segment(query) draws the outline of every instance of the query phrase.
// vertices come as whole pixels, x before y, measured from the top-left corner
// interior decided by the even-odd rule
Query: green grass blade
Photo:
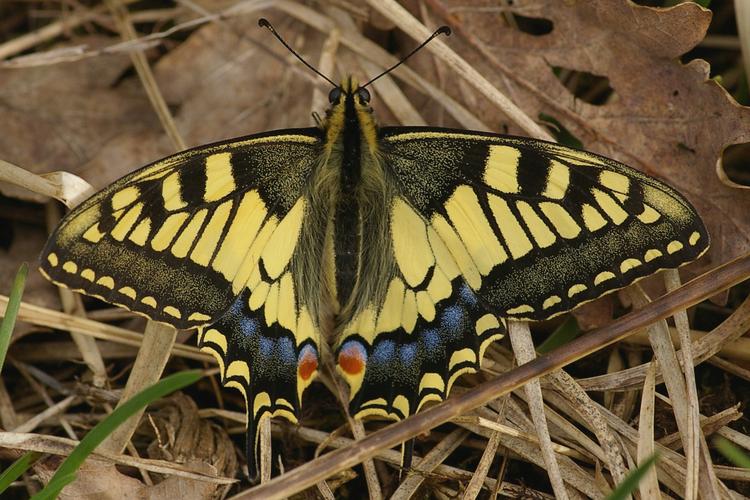
[[[737,466],[750,469],[750,456],[744,452],[738,447],[728,440],[722,437],[718,436],[713,439],[714,445],[723,456]]]
[[[540,344],[536,349],[539,354],[543,354],[551,351],[558,347],[566,344],[581,334],[580,328],[574,316],[570,315],[542,344]]]
[[[637,489],[639,483],[650,469],[655,465],[658,459],[658,453],[654,453],[644,460],[640,466],[628,474],[625,478],[607,498],[606,500],[623,500],[627,498]]]
[[[560,144],[578,149],[583,149],[583,145],[582,141],[561,124],[557,119],[550,115],[543,113],[539,113],[538,117],[541,122],[546,125],[548,129]]]
[[[202,377],[201,370],[190,370],[176,373],[165,378],[140,392],[117,408],[107,417],[89,431],[70,455],[60,466],[45,488],[31,499],[34,500],[50,499],[55,498],[66,485],[75,479],[75,473],[86,459],[102,441],[131,416],[135,414],[139,409],[172,392],[194,383]]]
[[[0,497],[7,488],[27,470],[42,454],[37,452],[33,452],[29,451],[20,457],[9,467],[0,474]]]
[[[21,299],[28,271],[28,265],[24,262],[17,273],[10,293],[8,302],[4,316],[0,324],[0,374],[1,372],[10,342],[17,315],[20,308]]]

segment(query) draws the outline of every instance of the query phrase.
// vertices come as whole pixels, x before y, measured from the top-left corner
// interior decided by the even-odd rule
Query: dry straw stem
[[[734,340],[727,342],[721,344],[716,355],[726,359],[745,364],[747,366],[750,361],[750,339],[741,337]],[[646,332],[638,332],[627,339],[626,343],[642,346],[646,346],[650,345]],[[700,341],[713,333],[696,330],[691,330],[690,333],[691,342],[693,346],[697,345]],[[675,328],[670,326],[669,331],[673,343],[679,348],[682,344],[679,334]],[[693,353],[693,360],[698,359],[697,353]],[[710,362],[717,358],[709,358]]]
[[[625,478],[627,472],[620,447],[617,439],[599,411],[595,403],[573,378],[562,370],[551,374],[549,378],[552,382],[556,390],[573,403],[582,417],[581,422],[586,422],[586,426],[593,431],[604,455],[604,462],[613,476],[614,486],[622,482]]]
[[[745,75],[750,75],[750,3],[744,0],[734,0],[734,6],[738,33],[741,46],[741,51],[745,73]]]
[[[743,336],[750,328],[750,297],[747,297],[731,315],[712,331],[699,337],[692,345],[693,359],[692,365],[696,365],[719,353],[721,349]],[[638,388],[644,381],[649,363],[646,363],[635,367],[623,370],[617,373],[580,379],[577,382],[587,391],[620,391]],[[657,385],[662,380],[661,367],[657,367]],[[635,334],[641,336],[640,331]],[[677,359],[681,363],[682,357]]]
[[[368,486],[368,492],[370,500],[376,500],[383,497],[380,485],[375,468],[373,460],[365,460],[363,464],[366,482]],[[366,432],[365,428],[362,422],[348,417],[347,419],[353,435],[356,440],[364,439]],[[345,406],[346,398],[340,398],[341,404]],[[342,392],[336,392],[341,396]]]
[[[92,9],[81,9],[79,12],[64,16],[58,21],[54,21],[35,31],[13,38],[0,45],[0,61],[30,49],[38,45],[47,43],[52,41],[64,33],[73,29],[85,23],[95,19],[105,13],[107,7],[99,6]],[[139,0],[124,0],[124,4],[129,4],[134,3]]]
[[[547,473],[550,479],[556,498],[566,500],[568,496],[551,443],[549,431],[544,413],[544,404],[539,379],[532,379],[523,387],[527,397],[528,408],[534,423]],[[518,364],[521,365],[534,359],[536,355],[528,323],[524,322],[508,321],[508,332]]]
[[[533,444],[539,445],[539,439],[536,434],[523,432],[513,427],[499,423],[500,417],[493,420],[483,416],[467,415],[469,416],[460,416],[451,420],[452,423],[462,426],[481,436],[490,436],[495,433],[505,436],[519,438]],[[580,460],[592,462],[587,457],[576,450],[567,446],[555,443],[551,443],[551,448],[555,453],[572,457]]]
[[[700,427],[705,434],[713,434],[723,428],[727,425],[742,418],[743,414],[738,411],[740,403],[734,406],[707,417],[700,415]],[[659,444],[677,450],[682,448],[680,435],[679,431],[665,436],[657,440]],[[664,401],[664,397],[659,394],[659,399],[663,401],[671,406],[671,401],[668,400]]]
[[[343,448],[355,444],[355,440],[345,437],[333,436],[328,433],[307,427],[301,426],[295,428],[295,435],[300,439],[313,443],[325,443],[328,447],[336,449]],[[444,464],[439,464],[428,474],[421,473],[429,477],[434,477],[438,479],[451,480],[462,482],[467,482],[474,477],[475,472]],[[484,478],[483,487],[491,492],[497,487],[501,487],[500,492],[513,498],[517,497],[524,489],[506,482],[499,486],[493,478]],[[397,467],[400,463],[401,457],[399,452],[389,449],[381,449],[373,457]],[[244,492],[232,498],[243,498]],[[285,424],[274,423],[276,429]],[[237,417],[245,417],[235,412]]]
[[[695,375],[693,363],[692,344],[690,336],[690,329],[686,310],[676,311],[673,316],[682,347],[680,351],[686,391],[685,405],[687,433],[684,448],[687,460],[690,477],[695,479],[696,483],[688,483],[686,489],[686,498],[694,498],[698,487],[697,483],[699,474],[701,447],[701,440],[705,442],[700,425],[699,411],[700,407],[695,382]],[[677,290],[681,285],[678,270],[674,269],[663,272],[667,291]],[[713,466],[707,446],[704,446],[705,450],[704,457],[709,468],[707,478],[715,482],[712,470]],[[674,346],[669,335],[668,326],[664,323],[667,327],[661,330],[669,340],[670,345]]]
[[[407,500],[411,498],[425,479],[425,475],[434,471],[436,467],[442,463],[469,435],[468,431],[459,428],[454,430],[435,445],[423,458],[413,465],[405,478],[390,498],[393,500]]]
[[[507,116],[530,136],[540,139],[554,141],[553,137],[543,129],[494,86],[472,66],[457,54],[439,38],[432,41],[427,48],[450,67],[459,75],[498,106]],[[392,21],[400,28],[418,42],[427,38],[432,32],[394,0],[368,0],[368,4],[374,9]]]
[[[466,500],[472,500],[478,497],[496,454],[501,440],[502,434],[501,429],[493,428],[479,462],[476,467],[474,474],[464,491],[462,499]],[[504,411],[498,411],[496,422],[488,421],[492,424],[500,425],[500,421],[504,418]]]
[[[654,453],[654,414],[655,406],[654,402],[655,384],[655,369],[656,361],[649,364],[643,387],[639,417],[637,460],[639,465]],[[658,479],[656,469],[652,468],[647,473],[643,480],[639,485],[639,490],[643,498],[660,498],[660,493]]]
[[[73,207],[95,192],[91,185],[79,177],[66,172],[55,172],[41,176],[32,173],[22,168],[0,159],[0,182],[7,182],[29,190],[33,192],[57,199],[69,207]]]
[[[173,463],[168,461],[160,460],[137,458],[125,455],[109,453],[99,449],[90,455],[92,459],[104,460],[115,464],[139,468],[152,472],[176,476],[210,482],[218,485],[235,483],[236,479],[209,475],[202,471],[196,471],[187,466]],[[68,455],[79,442],[66,438],[29,433],[0,432],[0,447],[64,456]]]
[[[687,471],[684,493],[685,498],[696,499],[699,492],[705,498],[721,498],[720,490],[726,490],[725,486],[719,484],[713,472],[713,464],[704,441],[705,454],[700,451],[702,434],[697,426],[697,418],[692,416],[698,409],[697,403],[693,410],[690,406],[686,381],[681,368],[685,368],[685,372],[694,370],[691,363],[681,367],[669,334],[668,327],[665,320],[661,320],[649,326],[649,335],[654,356],[662,370],[664,382],[671,399],[674,403],[674,416],[679,429],[683,447],[686,451]],[[637,307],[644,307],[650,300],[640,286],[638,285],[627,290]]]
[[[71,315],[58,311],[22,302],[19,312],[18,320],[38,326],[61,330],[73,330],[100,340],[108,340],[121,344],[139,347],[143,342],[143,335],[136,332],[104,323]],[[205,353],[200,352],[196,347],[177,343],[172,350],[174,355],[205,362],[215,363],[213,357]],[[0,295],[0,313],[4,313],[8,300],[8,296]]]

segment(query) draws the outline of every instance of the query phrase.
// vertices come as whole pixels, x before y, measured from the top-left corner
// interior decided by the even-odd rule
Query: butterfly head
[[[333,88],[330,92],[328,98],[332,107],[344,103],[346,99],[353,99],[355,106],[368,107],[371,97],[370,93],[365,87],[360,87],[356,78],[350,76],[345,78],[340,85]]]
[[[341,84],[333,88],[329,93],[329,108],[327,112],[327,118],[323,126],[326,131],[329,145],[337,144],[339,140],[343,140],[343,133],[345,129],[355,136],[360,136],[366,146],[372,151],[377,151],[377,138],[376,127],[370,105],[371,94],[367,89],[360,85],[355,77],[350,76],[342,80]]]

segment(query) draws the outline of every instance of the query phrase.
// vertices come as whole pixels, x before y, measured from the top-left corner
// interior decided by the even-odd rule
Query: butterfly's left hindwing
[[[278,415],[296,421],[302,393],[315,375],[318,362],[318,320],[309,316],[304,299],[298,292],[293,263],[307,206],[305,194],[309,178],[319,161],[321,137],[318,129],[298,129],[257,135],[189,150],[149,165],[123,178],[81,204],[65,217],[49,240],[41,258],[41,271],[56,283],[124,307],[177,328],[199,328],[199,346],[217,357],[224,384],[240,389],[248,402],[249,442],[254,443],[258,420],[265,415]],[[250,460],[255,448],[249,446]]]
[[[439,269],[433,269],[438,278],[430,277],[432,284],[414,289],[405,284],[403,276],[393,278],[384,302],[357,315],[344,331],[344,339],[337,350],[338,370],[350,387],[350,413],[358,418],[377,416],[394,420],[401,420],[416,412],[428,401],[441,401],[446,398],[453,384],[461,374],[478,372],[485,349],[493,342],[502,336],[504,329],[499,319],[480,303],[476,295],[459,276],[449,281]]]

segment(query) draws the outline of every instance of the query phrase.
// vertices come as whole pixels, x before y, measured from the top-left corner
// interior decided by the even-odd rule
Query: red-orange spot
[[[342,370],[351,375],[355,375],[360,373],[364,370],[365,364],[365,359],[363,350],[361,345],[357,344],[355,345],[348,345],[343,347],[340,352],[338,358],[338,363]]]
[[[303,380],[307,380],[316,372],[318,365],[318,360],[316,355],[313,349],[306,349],[301,355],[298,364],[299,375]]]

